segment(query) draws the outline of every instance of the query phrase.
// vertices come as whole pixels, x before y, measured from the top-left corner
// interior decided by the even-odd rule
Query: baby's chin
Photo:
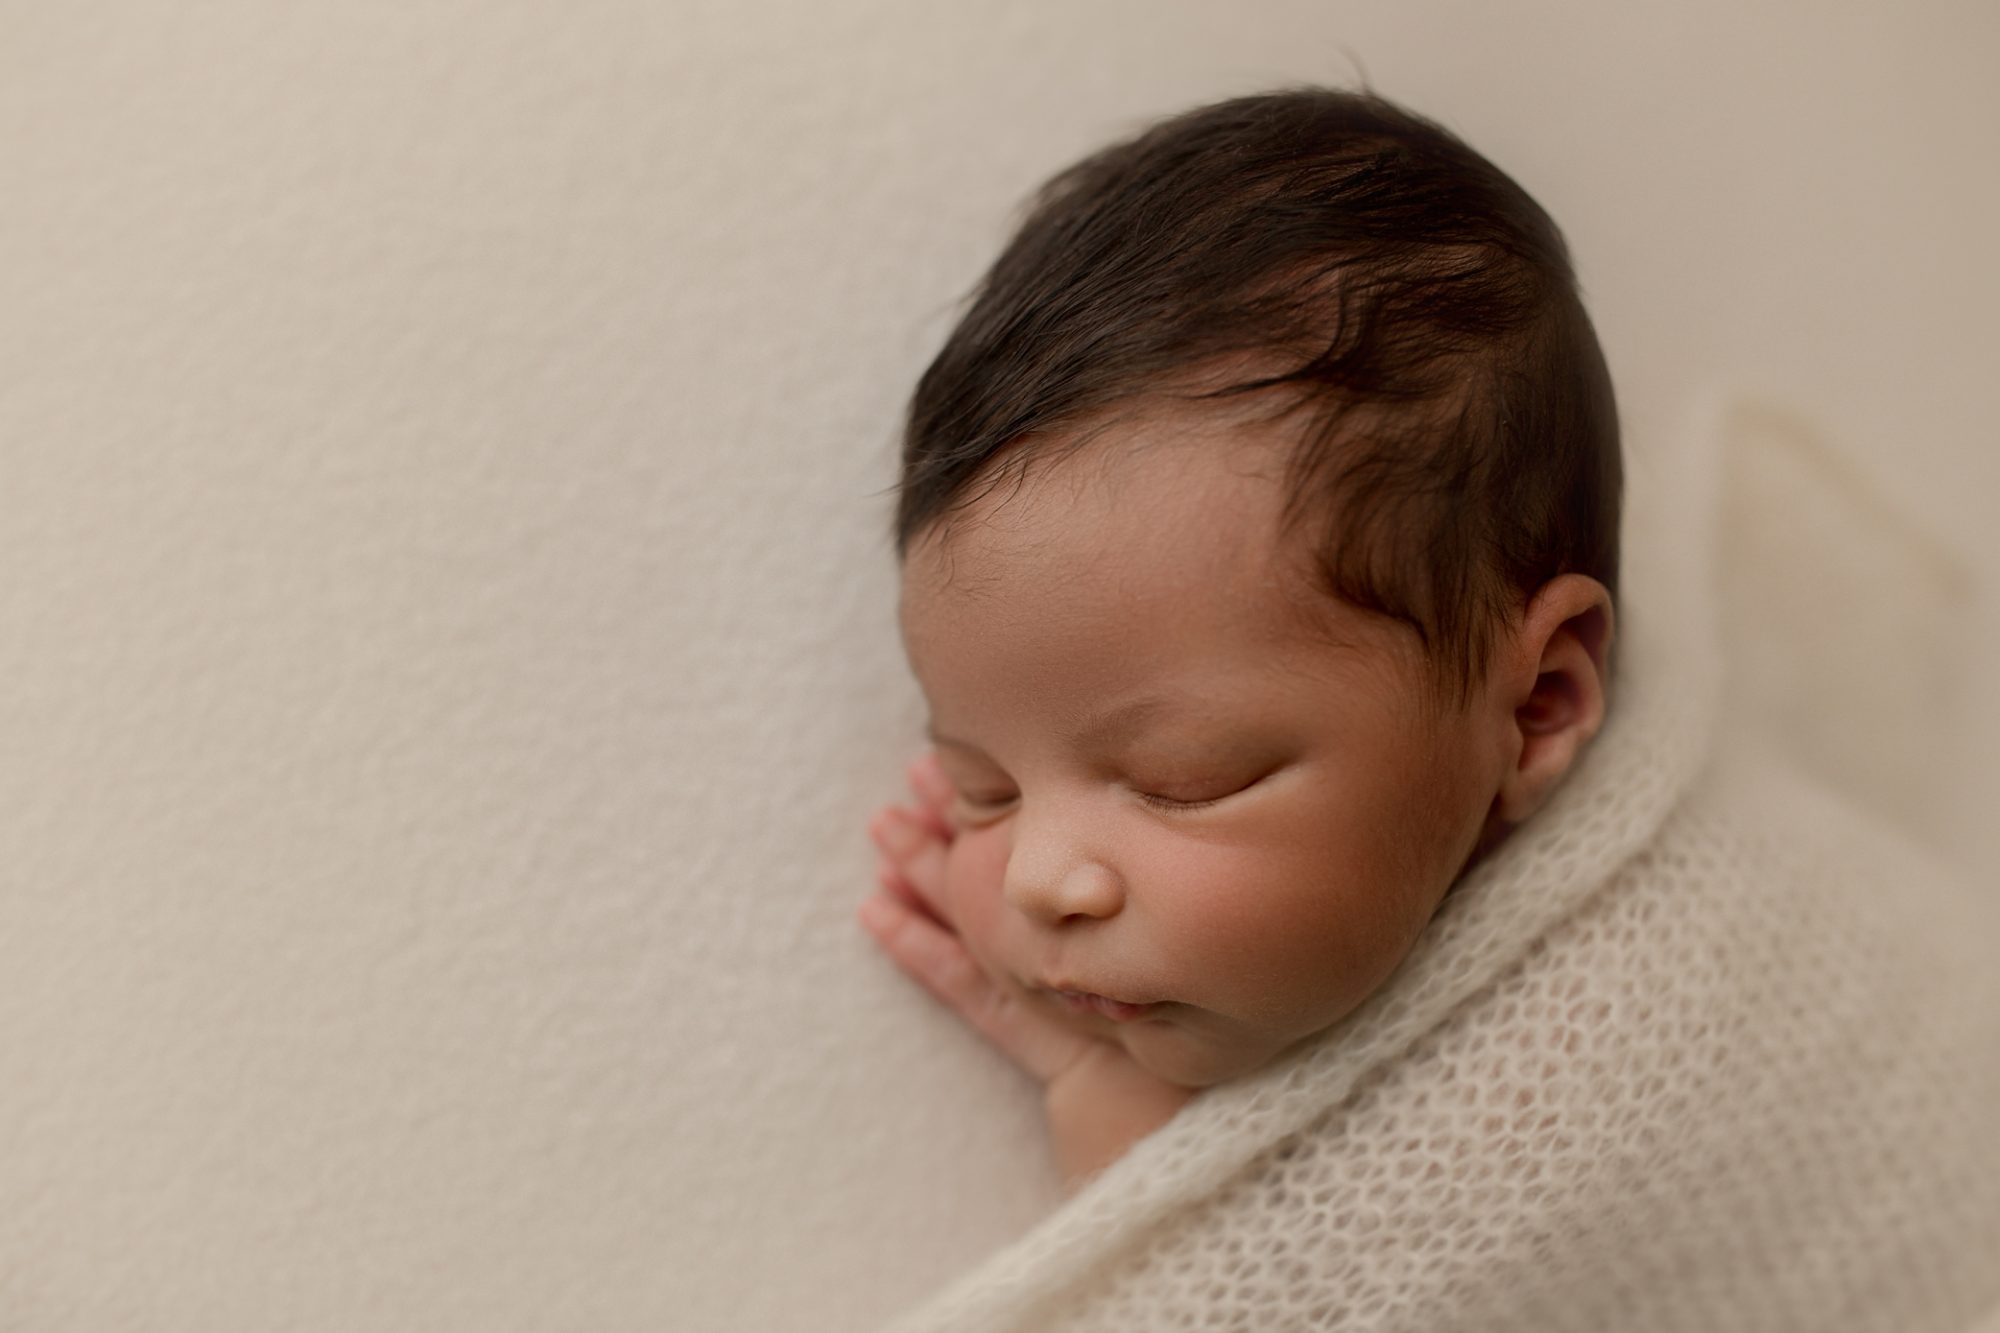
[[[1164,1019],[1131,1024],[1118,1032],[1118,1041],[1137,1064],[1157,1077],[1186,1088],[1206,1088],[1250,1073],[1268,1064],[1293,1043],[1247,1037],[1225,1039]]]

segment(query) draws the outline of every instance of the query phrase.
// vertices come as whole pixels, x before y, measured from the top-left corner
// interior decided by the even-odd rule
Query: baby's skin
[[[1131,1144],[1167,1122],[1197,1091],[1150,1074],[1118,1045],[1084,1034],[1027,1005],[997,984],[972,960],[941,912],[949,850],[958,832],[950,814],[955,794],[933,751],[926,751],[907,767],[914,803],[884,805],[868,823],[880,856],[876,876],[883,892],[862,902],[859,919],[896,963],[1042,1086],[1051,1145],[1066,1194],[1124,1154]],[[981,876],[987,882],[960,886],[966,892],[998,893],[1006,863],[987,860],[965,864],[959,873]]]
[[[859,919],[890,958],[1043,1087],[1054,1149],[1066,1188],[1079,1186],[1207,1087],[1252,1071],[1344,1018],[1389,979],[1458,877],[1540,806],[1603,721],[1612,604],[1604,586],[1563,573],[1523,598],[1497,627],[1488,668],[1459,703],[1441,703],[1431,663],[1407,626],[1328,598],[1281,519],[1288,440],[1281,420],[1180,403],[1103,422],[1084,447],[988,491],[911,544],[904,562],[900,619],[907,656],[931,710],[930,749],[909,767],[913,801],[879,809],[869,828],[883,859]]]

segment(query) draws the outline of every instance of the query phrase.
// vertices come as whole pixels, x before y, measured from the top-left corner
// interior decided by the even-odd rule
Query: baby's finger
[[[881,892],[860,903],[857,915],[864,926],[903,971],[960,1014],[981,1004],[992,984],[953,933]]]
[[[956,829],[949,813],[956,794],[953,785],[943,770],[934,750],[927,750],[909,763],[906,773],[912,791],[918,796],[920,805],[947,827],[948,834]]]
[[[892,806],[880,810],[868,825],[871,838],[933,915],[942,918],[946,915],[941,906],[948,844],[912,811]]]
[[[912,804],[887,807],[901,812],[928,832],[930,836],[943,843],[948,843],[955,839],[957,831],[951,820],[948,808],[941,810],[930,805],[921,797]]]
[[[930,919],[947,931],[951,927],[921,896],[891,860],[884,856],[879,860],[877,868],[877,881],[883,889],[909,909]]]
[[[861,903],[856,915],[898,966],[1038,1081],[1047,1083],[1072,1064],[1094,1041],[1025,1006],[1019,999],[994,984],[954,934],[912,912],[886,894],[879,893]]]

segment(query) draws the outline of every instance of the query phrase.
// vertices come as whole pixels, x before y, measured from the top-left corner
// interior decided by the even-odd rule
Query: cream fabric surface
[[[1276,1066],[1206,1093],[1023,1238],[895,1325],[897,1330],[1322,1329],[1967,1330],[2000,1305],[2000,979],[1991,901],[1966,891],[1882,820],[1820,789],[1748,732],[1717,728],[1718,656],[1706,595],[1720,429],[1712,412],[1668,456],[1676,484],[1634,498],[1612,720],[1551,805],[1465,881],[1389,984],[1343,1024]]]
[[[1967,642],[1969,628],[1980,623],[1978,580],[1967,554],[1899,505],[1832,440],[1827,428],[1773,404],[1749,401],[1724,413],[1716,546],[1719,621],[1728,677],[1720,717],[1725,729],[1757,729],[1816,778],[1930,846],[1950,845],[1949,819],[1966,777],[1948,759],[1961,743],[1983,674]]]

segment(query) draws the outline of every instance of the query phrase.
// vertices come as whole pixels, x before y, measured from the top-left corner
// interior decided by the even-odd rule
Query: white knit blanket
[[[1092,1330],[1613,1330],[1967,1331],[2000,1306],[2000,937],[1984,902],[1871,817],[1826,795],[1758,748],[1714,735],[1717,658],[1705,611],[1713,429],[1690,432],[1669,493],[1637,470],[1611,721],[1549,807],[1466,879],[1390,982],[1347,1020],[1272,1067],[1207,1091],[1025,1236],[895,1325],[900,1332]]]

